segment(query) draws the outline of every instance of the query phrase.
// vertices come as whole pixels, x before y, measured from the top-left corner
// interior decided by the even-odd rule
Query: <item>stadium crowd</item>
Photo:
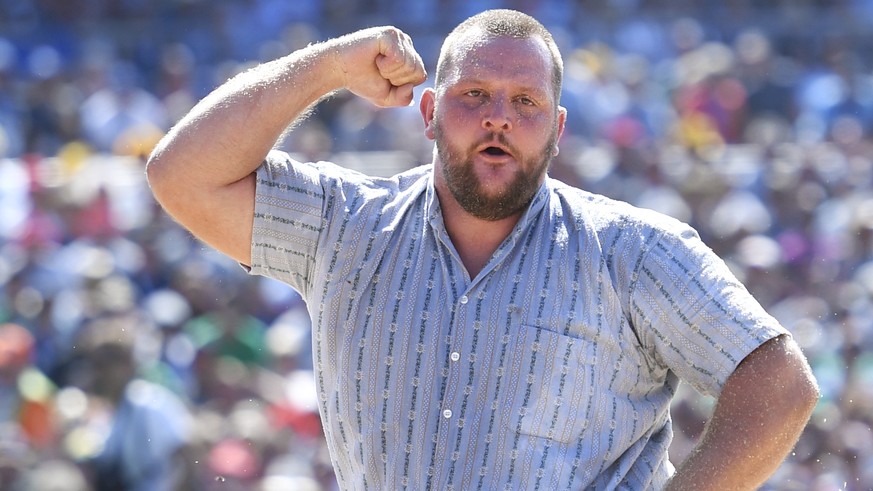
[[[155,205],[144,179],[144,160],[160,136],[204,95],[234,73],[307,44],[365,26],[391,23],[409,32],[431,70],[442,38],[458,21],[484,8],[511,7],[533,14],[554,31],[567,61],[562,104],[569,109],[568,127],[550,174],[576,186],[670,214],[692,224],[772,314],[791,330],[809,358],[824,394],[796,449],[766,486],[770,490],[873,490],[873,28],[873,0],[816,1],[550,0],[295,0],[0,0],[0,490],[116,490],[120,479],[134,480],[137,490],[163,490],[172,479],[194,490],[330,490],[336,487],[320,429],[311,370],[308,316],[298,294],[283,284],[246,275],[239,266],[190,237]],[[329,159],[376,173],[389,173],[431,160],[417,108],[380,110],[346,94],[336,94],[281,144],[305,159]],[[671,458],[681,462],[700,433],[712,402],[684,388],[674,407],[675,438]]]

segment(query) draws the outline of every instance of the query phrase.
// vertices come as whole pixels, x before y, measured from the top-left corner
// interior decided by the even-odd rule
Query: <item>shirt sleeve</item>
[[[725,263],[701,241],[696,232],[685,224],[679,232],[665,231],[643,247],[641,259],[635,272],[635,284],[632,291],[632,319],[642,343],[655,359],[705,395],[717,396],[727,379],[742,360],[764,342],[787,332],[757,301],[731,272]]]
[[[254,219],[252,237],[250,273],[270,277],[289,284],[305,297],[315,265],[320,235],[324,226],[325,193],[319,170],[313,165],[295,161],[285,153],[272,151],[257,171]]]

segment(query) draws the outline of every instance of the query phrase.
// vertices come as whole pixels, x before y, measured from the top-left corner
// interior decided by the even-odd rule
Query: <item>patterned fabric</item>
[[[666,454],[672,435],[669,406],[680,379],[715,397],[737,364],[763,342],[786,332],[765,312],[690,227],[665,216],[590,194],[548,178],[515,228],[478,275],[470,279],[446,233],[432,181],[432,166],[419,167],[390,179],[373,178],[326,163],[301,164],[275,151],[258,171],[251,272],[285,281],[304,295],[312,318],[314,363],[320,410],[339,485],[344,489],[659,489],[674,471]]]

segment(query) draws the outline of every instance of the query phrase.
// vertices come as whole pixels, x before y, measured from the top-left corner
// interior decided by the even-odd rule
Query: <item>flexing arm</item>
[[[254,208],[255,181],[253,174],[286,128],[304,115],[309,107],[330,93],[344,88],[383,107],[408,105],[412,100],[413,87],[425,80],[426,74],[421,60],[407,35],[392,27],[368,29],[308,47],[240,74],[221,86],[201,101],[161,140],[148,160],[147,175],[152,191],[165,210],[200,239],[244,264],[250,264],[250,249]]]
[[[781,336],[767,342],[746,357],[726,382],[701,441],[680,468],[666,489],[673,490],[755,490],[774,472],[797,441],[818,399],[818,388],[805,358],[794,341],[789,336]]]

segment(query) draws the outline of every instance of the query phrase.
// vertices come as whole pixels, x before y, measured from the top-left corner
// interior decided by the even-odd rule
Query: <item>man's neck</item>
[[[511,232],[520,219],[521,213],[496,221],[479,219],[470,214],[449,196],[443,197],[449,191],[441,192],[438,188],[437,196],[440,201],[440,205],[446,230],[463,264],[471,278],[475,278],[490,260],[494,252]]]

